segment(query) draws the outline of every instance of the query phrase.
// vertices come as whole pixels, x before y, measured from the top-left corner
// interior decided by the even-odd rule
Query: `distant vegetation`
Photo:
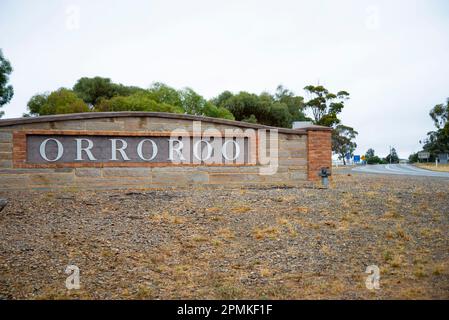
[[[9,76],[13,70],[9,61],[4,57],[1,48],[0,51],[0,109],[4,105],[8,103],[12,98],[14,93],[12,85],[8,85],[9,80]],[[4,112],[0,110],[0,118],[3,116]]]
[[[235,93],[224,91],[216,97],[208,100],[190,88],[186,88],[178,90],[160,82],[153,83],[148,89],[114,83],[110,79],[99,77],[89,78],[83,77],[77,81],[72,89],[62,88],[52,92],[35,94],[28,102],[28,112],[24,117],[58,114],[86,112],[131,111],[156,111],[197,115],[241,121],[278,127],[291,128],[294,121],[310,121],[316,124],[333,128],[332,143],[334,152],[343,160],[347,153],[352,155],[357,145],[354,140],[358,134],[353,128],[343,125],[338,117],[344,106],[345,101],[349,99],[349,92],[341,91],[335,94],[330,92],[322,86],[308,86],[304,88],[309,97],[308,101],[281,85],[276,88],[274,94],[264,92],[257,94],[242,91]],[[312,117],[306,117],[306,110],[310,113]]]
[[[365,156],[365,160],[367,164],[381,164],[385,162],[379,157],[380,156],[375,155],[375,153],[374,149],[370,148],[366,153]]]
[[[82,112],[131,111],[154,111],[191,114],[234,120],[243,121],[281,127],[291,127],[293,121],[308,120],[304,113],[305,105],[302,97],[293,95],[295,94],[279,85],[274,95],[264,92],[258,95],[242,91],[236,94],[225,91],[215,98],[207,100],[191,88],[186,88],[178,90],[160,82],[153,83],[148,89],[113,83],[110,79],[101,77],[87,78],[78,79],[72,89],[61,88],[50,93],[43,93],[34,95],[28,103],[28,112],[25,116],[36,116],[54,114]]]
[[[430,110],[429,115],[435,123],[436,130],[427,133],[427,137],[422,141],[419,142],[423,144],[423,151],[426,151],[430,153],[430,157],[427,161],[435,161],[436,157],[441,153],[449,153],[449,99],[448,97],[445,103],[436,105]],[[410,154],[409,161],[414,162],[418,162],[418,153]]]
[[[394,164],[399,163],[399,157],[395,148],[391,148],[391,150],[389,154],[384,158],[380,158],[379,156],[375,155],[375,153],[374,149],[370,148],[365,154],[365,160],[367,164],[383,164],[392,163]]]

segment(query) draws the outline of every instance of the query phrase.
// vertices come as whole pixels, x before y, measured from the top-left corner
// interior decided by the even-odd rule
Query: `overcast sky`
[[[124,1],[40,1],[0,0],[0,47],[14,68],[10,79],[16,93],[11,102],[3,108],[8,118],[21,116],[26,110],[26,103],[33,94],[71,86],[82,76],[110,77],[114,82],[145,87],[156,81],[163,82],[176,88],[190,87],[208,99],[225,90],[236,92],[242,90],[258,93],[265,91],[273,92],[279,83],[304,96],[303,88],[310,84],[320,84],[332,91],[347,90],[352,96],[341,115],[343,123],[353,127],[359,132],[357,153],[363,154],[370,146],[381,156],[388,154],[388,145],[394,145],[403,159],[420,148],[418,141],[434,128],[428,113],[430,108],[449,97],[449,0],[343,1],[284,1],[280,0],[258,1],[195,1]]]

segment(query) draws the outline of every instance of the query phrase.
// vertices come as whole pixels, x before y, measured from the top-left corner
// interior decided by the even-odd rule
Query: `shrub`
[[[105,112],[112,111],[145,111],[162,112],[181,113],[184,111],[179,107],[174,106],[164,103],[159,103],[151,99],[147,93],[138,93],[128,96],[117,96],[110,99],[101,99],[100,101],[94,108],[95,111]]]

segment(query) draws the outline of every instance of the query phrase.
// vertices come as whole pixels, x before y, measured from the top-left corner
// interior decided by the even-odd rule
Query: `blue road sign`
[[[355,163],[359,163],[360,161],[360,155],[354,155],[353,160]]]

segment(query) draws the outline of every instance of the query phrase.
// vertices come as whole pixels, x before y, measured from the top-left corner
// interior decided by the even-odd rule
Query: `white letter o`
[[[149,139],[145,139],[141,141],[140,141],[137,147],[137,151],[138,155],[142,160],[149,161],[153,160],[156,156],[158,152],[158,148],[156,144],[153,140]],[[150,141],[152,145],[152,155],[149,159],[144,157],[143,154],[142,150],[143,146],[143,143],[147,141]]]
[[[193,152],[196,159],[202,161],[208,160],[212,155],[213,150],[211,145],[208,141],[204,140],[200,140],[196,142],[195,141]],[[203,142],[206,144],[207,148],[207,153],[205,158],[203,160],[202,157],[202,153],[200,150],[201,155],[199,155],[198,150],[201,146],[201,143]]]
[[[235,160],[239,157],[240,153],[240,147],[238,143],[236,141],[232,140],[226,140],[222,146],[222,154],[225,159],[229,161],[231,161]],[[235,154],[233,158],[229,158],[226,153],[227,146],[230,142],[234,143],[236,150]]]
[[[58,160],[62,157],[63,153],[63,146],[58,140],[53,138],[50,138],[43,141],[40,146],[40,154],[43,159],[50,162],[53,162]],[[57,155],[55,159],[52,160],[47,158],[46,151],[46,145],[48,141],[55,141],[57,145],[58,149]]]

